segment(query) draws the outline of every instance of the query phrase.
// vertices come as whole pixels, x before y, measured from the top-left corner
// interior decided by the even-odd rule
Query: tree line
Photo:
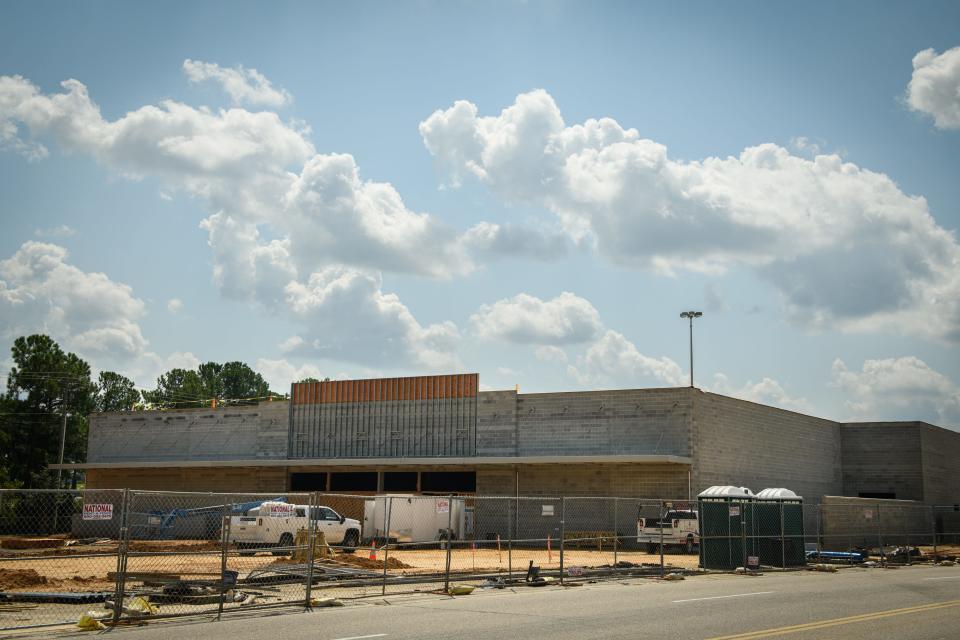
[[[132,380],[116,372],[102,371],[93,379],[90,365],[76,354],[66,352],[49,336],[37,334],[16,338],[11,349],[13,364],[6,381],[6,390],[0,397],[0,488],[54,488],[57,483],[57,474],[47,467],[58,462],[64,417],[66,421],[63,459],[65,463],[85,462],[89,413],[106,411],[129,411],[147,408],[182,408],[244,404],[252,404],[270,397],[283,398],[287,395],[272,392],[263,377],[243,362],[203,362],[194,371],[175,367],[159,377],[153,390],[138,390]],[[75,488],[79,479],[77,474],[63,474],[67,485]]]

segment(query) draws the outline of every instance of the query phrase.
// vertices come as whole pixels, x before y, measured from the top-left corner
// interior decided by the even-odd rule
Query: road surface
[[[145,627],[120,629],[110,633],[111,640],[152,640],[164,638],[202,637],[206,640],[353,640],[546,638],[556,640],[664,638],[669,639],[754,640],[785,637],[800,640],[816,638],[942,640],[960,639],[960,567],[917,566],[895,569],[844,569],[836,573],[792,572],[750,577],[730,575],[697,577],[671,583],[636,579],[571,587],[522,588],[514,590],[477,590],[472,595],[455,598],[396,596],[338,608],[246,614],[221,621],[157,621]]]

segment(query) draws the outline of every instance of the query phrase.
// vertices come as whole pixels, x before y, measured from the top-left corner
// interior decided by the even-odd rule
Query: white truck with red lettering
[[[317,532],[323,532],[328,544],[342,546],[352,551],[360,542],[361,528],[359,521],[342,516],[329,507],[289,504],[291,503],[267,501],[241,515],[230,517],[229,542],[234,543],[242,555],[251,555],[257,550],[268,550],[274,548],[273,555],[288,555],[295,541],[297,532],[313,525]]]
[[[698,515],[696,510],[688,509],[667,509],[662,518],[654,517],[638,517],[637,526],[637,542],[650,553],[658,553],[661,541],[665,551],[671,547],[681,549],[688,554],[693,553],[699,548],[699,536]]]

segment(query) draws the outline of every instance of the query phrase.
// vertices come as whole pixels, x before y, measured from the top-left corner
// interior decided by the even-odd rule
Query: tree
[[[32,335],[16,339],[11,350],[14,366],[10,371],[0,417],[0,470],[0,476],[6,476],[9,483],[30,488],[53,486],[56,474],[48,470],[48,465],[58,462],[63,416],[67,416],[66,436],[64,446],[64,462],[83,462],[86,453],[87,417],[95,406],[96,387],[90,379],[90,366],[73,353],[66,353],[47,335]]]
[[[118,373],[106,371],[100,373],[97,385],[96,408],[98,412],[131,410],[133,406],[140,401],[140,393],[136,389],[133,381]]]
[[[217,404],[250,404],[268,396],[281,396],[270,391],[268,384],[261,375],[242,362],[234,361],[223,364],[211,362],[200,364],[196,371],[173,369],[162,375],[157,380],[156,390],[143,392],[144,399],[153,405],[164,408],[176,408],[197,407],[209,404],[216,400]]]

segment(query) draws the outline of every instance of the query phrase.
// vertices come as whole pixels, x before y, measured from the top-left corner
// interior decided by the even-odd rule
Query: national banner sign
[[[83,504],[82,519],[85,520],[112,520],[113,510],[113,503],[94,503],[92,504]]]
[[[294,505],[283,503],[275,503],[269,505],[268,512],[268,517],[291,517],[294,512]]]

